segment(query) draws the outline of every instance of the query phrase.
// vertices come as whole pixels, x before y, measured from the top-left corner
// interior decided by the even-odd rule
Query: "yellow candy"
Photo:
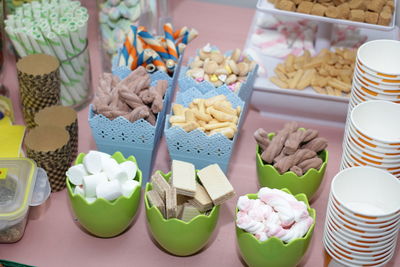
[[[210,76],[210,80],[213,82],[219,81],[218,80],[218,79],[217,75],[214,74]]]

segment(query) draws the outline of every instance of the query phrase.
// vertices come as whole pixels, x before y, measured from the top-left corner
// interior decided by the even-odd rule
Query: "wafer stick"
[[[165,219],[166,212],[165,211],[165,205],[160,196],[155,190],[152,190],[147,192],[147,197],[151,205],[152,205],[159,209],[159,210]]]

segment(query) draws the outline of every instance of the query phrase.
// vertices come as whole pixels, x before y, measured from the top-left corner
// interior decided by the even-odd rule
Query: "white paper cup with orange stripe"
[[[354,128],[356,130],[366,138],[371,140],[371,142],[377,145],[384,145],[395,148],[400,148],[400,125],[399,121],[400,115],[400,105],[387,101],[375,100],[365,102],[358,105],[351,111],[350,118],[350,123]]]
[[[346,142],[349,147],[360,155],[369,157],[371,159],[383,160],[387,160],[390,162],[399,162],[400,160],[400,153],[383,153],[376,151],[375,150],[363,147],[359,147],[356,143],[351,141],[350,137],[346,137]]]
[[[325,240],[328,244],[329,242],[330,247],[337,251],[339,251],[345,254],[350,257],[354,257],[357,261],[358,260],[381,261],[383,257],[384,258],[390,256],[393,252],[393,247],[391,246],[387,247],[383,247],[378,250],[379,249],[371,249],[363,251],[356,249],[359,247],[355,246],[351,246],[345,245],[343,243],[335,241],[331,236],[330,237],[328,232],[327,234]]]
[[[352,249],[344,248],[337,243],[332,242],[328,239],[324,239],[324,243],[325,247],[329,249],[333,253],[348,266],[348,264],[351,264],[359,266],[380,266],[384,264],[390,260],[394,253],[394,249],[392,248],[387,251],[383,253],[378,252],[374,252],[368,256],[361,256],[354,253]]]
[[[345,169],[337,174],[334,178],[331,185],[331,191],[334,198],[340,205],[342,207],[351,212],[354,216],[370,220],[382,219],[385,220],[399,214],[400,210],[400,182],[397,178],[385,171],[375,168],[363,166]],[[353,190],[356,188],[360,188],[360,190]]]
[[[359,63],[376,76],[396,79],[400,79],[400,42],[395,40],[388,40],[380,39],[367,42],[360,46],[357,52],[357,59]]]
[[[373,163],[370,161],[366,161],[362,158],[355,155],[352,155],[347,152],[347,150],[343,150],[342,156],[342,160],[344,159],[348,162],[354,167],[364,166],[368,166],[379,169],[383,170],[391,174],[400,179],[400,168],[398,165],[394,165],[394,167],[391,166],[393,165],[380,164],[380,165]]]
[[[400,92],[400,87],[398,84],[392,83],[387,83],[377,82],[377,81],[364,76],[355,70],[354,73],[353,77],[356,77],[359,83],[366,86],[374,88],[379,91],[391,94],[396,94]]]

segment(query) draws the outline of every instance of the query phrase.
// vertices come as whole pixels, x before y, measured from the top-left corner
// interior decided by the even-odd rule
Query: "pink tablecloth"
[[[234,228],[234,208],[238,196],[259,191],[255,165],[255,144],[252,135],[257,128],[262,127],[269,131],[280,129],[285,121],[260,116],[256,110],[250,110],[237,145],[230,168],[229,177],[238,195],[221,207],[220,219],[213,237],[205,248],[196,255],[188,257],[175,257],[161,250],[151,239],[147,227],[143,204],[132,227],[122,235],[109,239],[96,238],[82,231],[74,221],[65,190],[52,195],[45,205],[32,209],[28,225],[23,239],[16,244],[0,244],[0,258],[46,267],[81,266],[89,267],[128,266],[240,266],[244,264],[238,253]],[[174,7],[173,11],[174,23],[177,27],[185,25],[199,29],[200,35],[189,47],[185,55],[194,55],[195,49],[210,42],[225,50],[244,46],[254,10],[187,0],[185,1],[173,1]],[[315,267],[323,265],[323,255],[322,234],[330,182],[339,169],[343,129],[307,124],[302,126],[318,129],[321,136],[328,138],[330,157],[327,172],[319,193],[312,203],[312,207],[317,210],[317,223],[311,246],[301,265]],[[96,148],[87,122],[87,108],[79,112],[79,151],[84,152]],[[93,86],[97,85],[97,78],[100,73],[100,59],[98,51],[96,19],[92,17],[90,23],[90,47],[93,76]],[[11,89],[13,102],[18,104],[18,98],[15,66],[9,58],[3,82]],[[169,171],[169,158],[164,139],[156,159],[155,169]],[[389,266],[400,266],[400,256],[398,252]],[[21,113],[16,105],[17,122],[22,124]],[[94,1],[86,1],[91,8],[91,14],[94,14]]]

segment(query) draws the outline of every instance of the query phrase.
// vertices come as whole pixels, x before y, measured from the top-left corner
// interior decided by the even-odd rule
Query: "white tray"
[[[274,4],[270,3],[266,0],[258,0],[257,7],[258,10],[261,11],[278,15],[289,16],[305,19],[324,22],[329,23],[336,24],[340,24],[353,26],[361,28],[375,29],[376,30],[391,31],[395,27],[396,9],[396,4],[397,0],[395,0],[395,10],[390,26],[385,26],[373,24],[370,24],[362,22],[357,22],[348,20],[340,19],[335,19],[327,17],[320,16],[300,13],[296,12],[281,10],[274,7]]]
[[[342,97],[320,94],[316,92],[310,87],[303,90],[289,89],[283,89],[270,82],[268,77],[275,75],[274,70],[277,64],[281,63],[285,60],[267,56],[257,53],[258,48],[252,45],[248,39],[245,50],[249,48],[256,52],[255,58],[266,71],[262,76],[257,77],[255,82],[252,100],[252,105],[266,115],[287,119],[303,121],[335,126],[344,126],[347,115],[349,97]],[[388,32],[365,29],[361,29],[361,33],[368,36],[368,41],[378,39],[399,39],[399,30],[397,26],[393,31]]]

